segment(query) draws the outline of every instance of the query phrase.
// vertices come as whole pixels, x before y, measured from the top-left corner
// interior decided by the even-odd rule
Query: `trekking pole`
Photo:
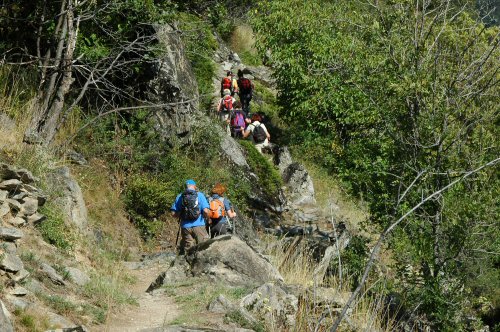
[[[176,243],[175,246],[177,250],[177,248],[178,243],[181,227],[181,221],[179,217],[179,226],[176,239]]]

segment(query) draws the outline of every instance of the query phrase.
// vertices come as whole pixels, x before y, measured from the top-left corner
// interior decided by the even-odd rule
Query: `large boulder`
[[[195,276],[207,275],[217,280],[221,280],[230,285],[258,285],[266,282],[283,281],[282,277],[276,268],[265,258],[244,242],[235,236],[225,235],[204,242],[193,248],[186,257],[191,267],[191,273]]]
[[[167,24],[155,28],[157,38],[160,44],[165,50],[164,55],[153,63],[146,84],[146,97],[150,103],[160,105],[155,113],[154,124],[156,130],[158,131],[165,142],[172,146],[179,141],[183,146],[189,142],[194,113],[198,110],[199,104],[198,86],[189,61],[185,53],[180,31],[176,30],[171,26]]]
[[[55,200],[63,207],[68,221],[76,226],[81,231],[86,233],[88,229],[87,209],[83,197],[81,189],[77,182],[71,176],[69,168],[64,166],[56,169],[51,173],[49,175],[48,180],[54,189],[55,189],[62,194]]]

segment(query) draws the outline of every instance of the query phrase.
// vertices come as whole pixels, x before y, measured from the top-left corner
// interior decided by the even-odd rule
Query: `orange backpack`
[[[224,203],[224,198],[222,197],[216,198],[218,199],[210,198],[209,201],[210,208],[209,217],[211,219],[219,219],[225,216],[226,214]]]

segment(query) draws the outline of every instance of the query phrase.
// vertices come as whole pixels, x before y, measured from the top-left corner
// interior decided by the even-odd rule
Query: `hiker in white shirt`
[[[267,129],[264,124],[259,121],[263,120],[259,114],[253,114],[251,118],[251,124],[249,124],[243,133],[243,138],[246,138],[252,134],[251,136],[255,146],[260,153],[262,153],[262,148],[269,146],[270,139],[270,135]]]

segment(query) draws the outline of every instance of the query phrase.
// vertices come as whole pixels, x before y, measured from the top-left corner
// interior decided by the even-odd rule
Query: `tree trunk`
[[[33,144],[40,144],[47,145],[51,143],[55,136],[57,130],[64,104],[65,98],[73,82],[72,71],[73,56],[76,45],[78,31],[79,19],[77,19],[75,25],[73,0],[63,0],[58,21],[55,32],[58,41],[54,58],[50,57],[52,53],[50,49],[47,51],[41,71],[41,81],[36,104],[30,125],[25,133],[24,141]]]

